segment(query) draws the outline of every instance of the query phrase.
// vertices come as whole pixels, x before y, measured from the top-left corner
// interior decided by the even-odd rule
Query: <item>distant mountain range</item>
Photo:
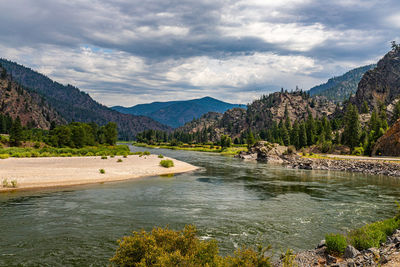
[[[134,115],[140,115],[147,116],[163,124],[176,128],[181,126],[188,122],[201,117],[204,114],[210,112],[217,112],[222,113],[230,109],[239,107],[242,108],[246,108],[246,105],[236,104],[232,104],[215,99],[211,97],[206,97],[202,98],[182,101],[156,102],[148,104],[141,104],[130,107],[114,106],[112,109],[122,113]]]
[[[12,77],[13,81],[18,81],[18,83],[32,92],[40,96],[46,104],[48,103],[65,121],[70,122],[74,121],[81,122],[95,122],[98,124],[103,125],[111,121],[116,122],[118,126],[119,134],[119,138],[124,139],[132,139],[137,133],[147,129],[166,130],[170,130],[170,127],[164,125],[150,118],[143,116],[137,116],[119,113],[95,101],[86,93],[71,85],[63,85],[54,81],[43,75],[31,69],[10,61],[4,59],[0,59],[0,65],[3,66]]]
[[[348,99],[350,95],[353,95],[357,92],[358,84],[365,73],[370,70],[375,68],[378,65],[374,64],[361,67],[351,70],[340,76],[329,79],[326,83],[316,86],[310,89],[309,92],[311,96],[318,95],[325,96],[330,100],[336,102],[340,102]]]

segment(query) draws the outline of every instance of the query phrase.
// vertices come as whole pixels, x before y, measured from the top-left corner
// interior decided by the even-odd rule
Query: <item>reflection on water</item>
[[[149,230],[155,226],[168,226],[179,230],[186,224],[196,224],[201,238],[214,238],[220,241],[221,253],[229,253],[236,247],[244,245],[271,244],[276,252],[289,247],[296,250],[313,248],[328,232],[345,231],[372,221],[393,215],[395,207],[394,201],[400,197],[399,180],[394,178],[338,172],[295,170],[253,162],[244,162],[233,158],[220,156],[215,154],[172,150],[154,149],[152,153],[167,155],[203,167],[195,172],[169,176],[144,178],[123,182],[64,188],[60,191],[53,190],[6,193],[0,195],[0,266],[65,265],[106,265],[116,249],[116,240],[134,230]]]

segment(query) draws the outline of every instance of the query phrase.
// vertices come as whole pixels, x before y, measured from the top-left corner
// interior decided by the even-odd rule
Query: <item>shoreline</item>
[[[21,158],[11,158],[0,160],[0,193],[14,191],[63,187],[101,183],[114,182],[146,177],[190,172],[198,169],[198,167],[172,158],[166,157],[161,159],[156,155],[143,156],[131,155],[124,158],[121,156],[109,157],[105,160],[98,156],[94,157],[67,157]],[[159,161],[169,159],[173,160],[175,166],[170,168],[165,168],[159,165]],[[17,187],[3,187],[3,181],[5,178],[10,184],[12,180],[17,180]],[[101,174],[99,169],[104,169],[105,173]],[[123,162],[116,162],[119,158]]]

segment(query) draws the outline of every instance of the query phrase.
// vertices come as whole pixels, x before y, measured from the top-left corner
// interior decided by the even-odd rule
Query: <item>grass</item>
[[[99,171],[101,174],[105,174],[105,170],[103,169],[99,169]]]
[[[161,154],[157,156],[159,157],[157,158],[163,158],[165,157]]]
[[[108,157],[106,156],[101,156],[101,159],[108,159]]]
[[[3,188],[10,188],[8,187],[16,188],[17,186],[17,180],[15,179],[16,180],[11,180],[10,184],[8,180],[9,179],[4,179],[3,178],[2,183]]]
[[[240,151],[247,151],[247,147],[245,146],[239,145],[235,145],[231,147],[221,150],[221,146],[208,145],[192,144],[185,144],[177,146],[173,146],[168,143],[163,143],[155,145],[150,145],[143,143],[132,143],[132,145],[139,147],[159,148],[177,150],[195,151],[200,152],[208,152],[219,153],[223,155],[234,155],[239,154]]]
[[[161,160],[160,163],[161,166],[167,168],[174,167],[174,164],[172,160]]]
[[[395,230],[400,228],[400,212],[395,217],[365,225],[363,227],[350,231],[347,235],[337,234],[328,234],[325,238],[328,252],[337,255],[342,255],[347,245],[351,245],[360,251],[368,249],[372,247],[379,248],[382,243],[386,242],[387,237],[393,234]]]
[[[345,236],[341,234],[327,234],[325,237],[326,244],[328,253],[334,254],[338,255],[338,256],[343,254],[347,245],[347,241]]]
[[[122,159],[118,159],[117,162],[119,163],[124,161]]]
[[[0,159],[6,159],[10,157],[10,155],[8,154],[0,154]]]
[[[12,180],[11,183],[11,187],[16,188],[17,186],[17,180]]]
[[[3,179],[2,181],[2,185],[5,189],[5,187],[9,187],[9,183],[7,179]]]

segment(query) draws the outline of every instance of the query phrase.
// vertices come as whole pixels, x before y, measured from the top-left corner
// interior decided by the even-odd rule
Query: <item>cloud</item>
[[[399,38],[398,31],[400,24],[400,3],[394,0],[340,0],[331,2],[312,0],[284,0],[280,1],[264,0],[231,1],[217,0],[168,0],[164,1],[110,0],[15,0],[17,1],[0,1],[0,56],[13,60],[39,71],[60,82],[73,84],[89,93],[97,100],[107,105],[130,105],[152,101],[186,99],[208,95],[230,101],[246,103],[263,93],[282,87],[291,89],[297,85],[306,89],[331,77],[343,73],[351,68],[374,62],[389,49],[389,42]]]

